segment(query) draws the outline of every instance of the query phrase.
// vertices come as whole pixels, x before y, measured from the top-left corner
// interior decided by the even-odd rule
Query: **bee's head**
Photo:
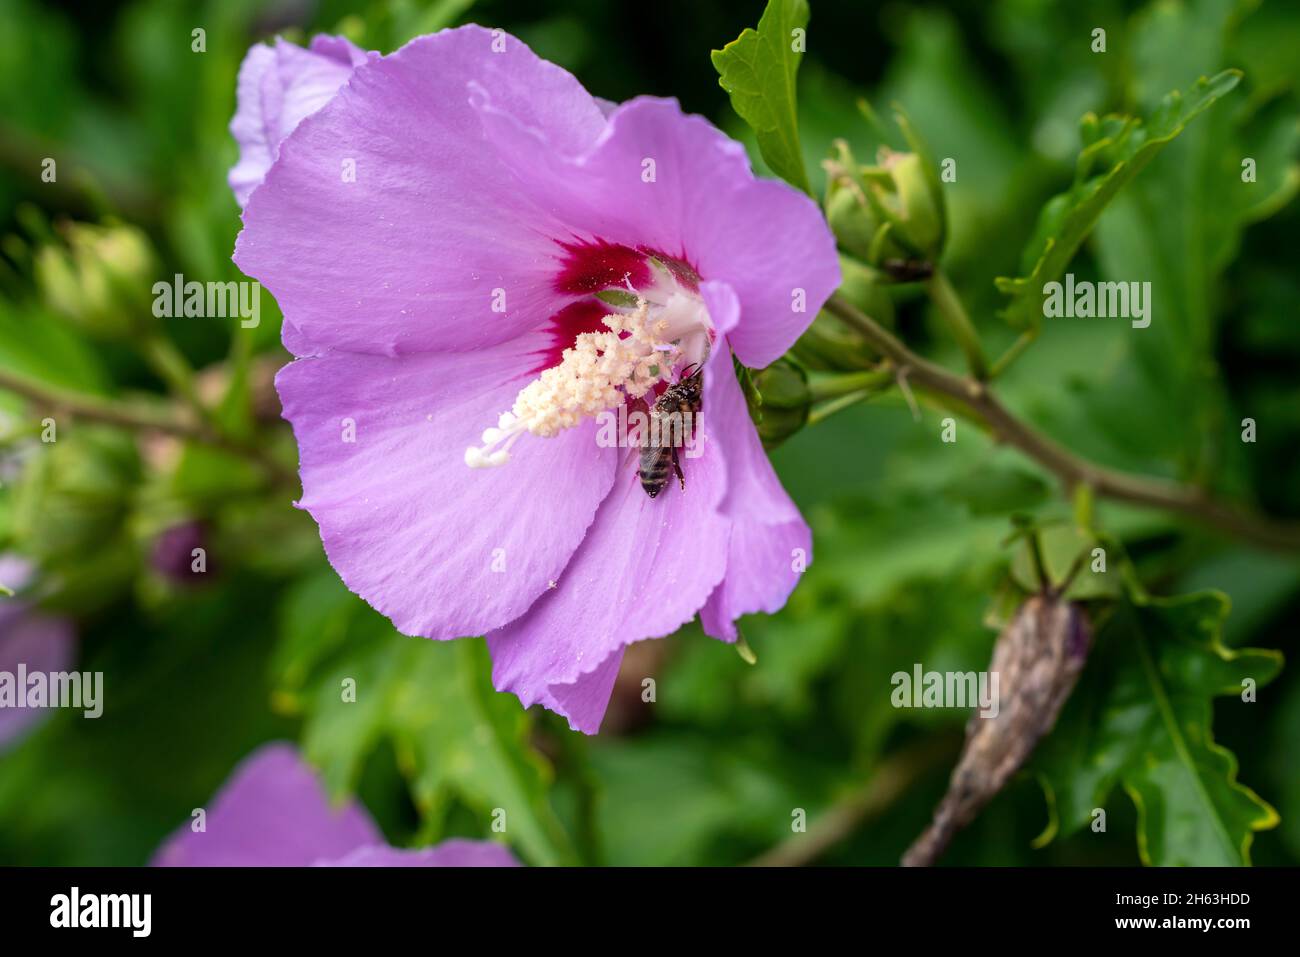
[[[677,383],[677,388],[687,394],[691,401],[698,401],[702,393],[702,374],[703,368],[702,364],[693,364],[685,367]]]

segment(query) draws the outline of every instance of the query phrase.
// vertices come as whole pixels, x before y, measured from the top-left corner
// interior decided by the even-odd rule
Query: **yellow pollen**
[[[636,398],[646,394],[658,383],[670,381],[676,348],[658,337],[667,323],[648,323],[649,303],[639,298],[636,310],[629,314],[611,313],[602,320],[608,331],[582,333],[577,336],[573,346],[564,350],[559,364],[545,371],[519,393],[511,411],[512,418],[533,435],[551,437],[623,402],[626,397]]]
[[[500,465],[509,459],[509,448],[522,433],[549,438],[629,399],[642,397],[661,382],[671,382],[672,370],[681,356],[677,346],[663,337],[671,325],[663,319],[649,319],[650,302],[640,297],[632,313],[610,313],[601,320],[607,330],[577,334],[573,346],[565,349],[558,364],[546,370],[518,393],[511,411],[501,415],[497,428],[488,428],[482,435],[483,446],[467,448],[464,461],[474,468]]]

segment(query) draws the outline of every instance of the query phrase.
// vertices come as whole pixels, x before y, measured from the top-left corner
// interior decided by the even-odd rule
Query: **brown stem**
[[[995,438],[1017,449],[1057,476],[1069,491],[1080,485],[1090,486],[1096,494],[1114,500],[1155,507],[1183,514],[1237,537],[1278,550],[1300,550],[1300,524],[1273,520],[1211,499],[1200,488],[1160,479],[1136,476],[1096,464],[1078,456],[1010,412],[983,382],[956,374],[908,349],[901,341],[836,293],[826,304],[826,310],[858,330],[875,350],[901,367],[907,367],[910,382],[960,402],[990,429]]]
[[[263,468],[277,484],[293,486],[297,477],[259,447],[243,443],[223,434],[204,422],[193,422],[108,399],[87,396],[55,390],[4,370],[0,370],[0,389],[22,396],[52,412],[59,411],[80,419],[141,431],[156,431],[219,448],[253,461]]]
[[[886,810],[928,772],[953,760],[957,745],[950,735],[941,735],[912,750],[891,756],[880,762],[869,780],[860,788],[848,794],[817,819],[806,833],[795,834],[750,862],[750,866],[771,867],[790,867],[807,865],[850,836],[867,821]]]

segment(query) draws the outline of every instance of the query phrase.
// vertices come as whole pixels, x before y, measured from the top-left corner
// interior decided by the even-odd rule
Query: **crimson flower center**
[[[604,329],[578,333],[557,362],[520,390],[511,409],[501,414],[496,425],[482,432],[482,445],[466,448],[465,463],[472,468],[497,467],[509,461],[511,447],[525,434],[547,439],[630,400],[641,398],[676,379],[685,366],[704,366],[716,332],[699,292],[682,285],[674,271],[654,257],[649,257],[651,282],[641,289],[634,288],[628,276],[624,276],[624,288],[608,288],[595,295],[609,310],[601,321]]]

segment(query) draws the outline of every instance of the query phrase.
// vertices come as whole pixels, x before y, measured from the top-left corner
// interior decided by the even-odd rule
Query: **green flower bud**
[[[829,312],[822,311],[790,350],[793,356],[808,369],[817,372],[836,372],[866,370],[876,366],[879,355],[869,346],[860,333]],[[878,271],[847,257],[841,257],[842,283],[837,293],[848,300],[881,325],[891,329],[894,324],[894,305],[888,289],[889,280]]]
[[[862,260],[866,260],[870,254],[880,223],[871,210],[855,182],[847,177],[832,176],[828,180],[827,194],[824,205],[827,221],[840,247]]]
[[[807,421],[811,397],[804,371],[795,363],[785,359],[780,359],[764,369],[752,373],[752,383],[759,396],[759,406],[751,409],[758,432],[766,447],[773,448],[802,428]]]
[[[54,310],[72,320],[92,334],[105,338],[126,338],[138,332],[149,313],[150,279],[154,271],[155,258],[148,239],[135,227],[122,224],[102,226],[91,224],[73,223],[61,229],[67,245],[49,244],[39,249],[34,262],[35,279],[45,301]]]
[[[868,259],[881,227],[882,221],[873,210],[857,172],[859,168],[846,142],[838,140],[834,144],[835,156],[824,163],[828,174],[824,206],[826,218],[840,246],[861,260]]]
[[[130,585],[138,559],[128,526],[134,491],[140,477],[139,458],[132,438],[112,428],[79,425],[59,432],[57,441],[41,446],[40,452],[30,457],[15,488],[12,535],[19,551],[36,559],[50,575],[57,593],[51,600],[60,609],[80,611],[102,607]]]
[[[943,228],[939,207],[944,198],[933,190],[931,172],[925,169],[921,156],[915,153],[892,153],[885,163],[891,173],[896,192],[893,197],[897,214],[903,225],[903,232],[909,245],[913,247],[926,259],[932,262],[937,259],[941,250]]]
[[[108,428],[79,426],[74,430],[61,430],[57,441],[43,446],[40,454],[32,457],[22,475],[15,504],[14,530],[26,553],[41,559],[87,560],[104,541],[118,533],[125,520],[133,487],[139,478],[139,459],[132,437]]]
[[[842,280],[838,292],[879,324],[892,329],[894,325],[894,301],[889,289],[891,279],[879,270],[865,265],[849,257],[841,256],[840,260]]]
[[[902,273],[896,278],[911,279],[922,264],[933,263],[940,256],[945,235],[943,201],[937,173],[922,154],[915,152],[897,152],[883,146],[879,150],[876,166],[860,166],[844,141],[836,141],[836,155],[827,162],[828,182],[825,206],[827,220],[842,247],[870,265]]]

